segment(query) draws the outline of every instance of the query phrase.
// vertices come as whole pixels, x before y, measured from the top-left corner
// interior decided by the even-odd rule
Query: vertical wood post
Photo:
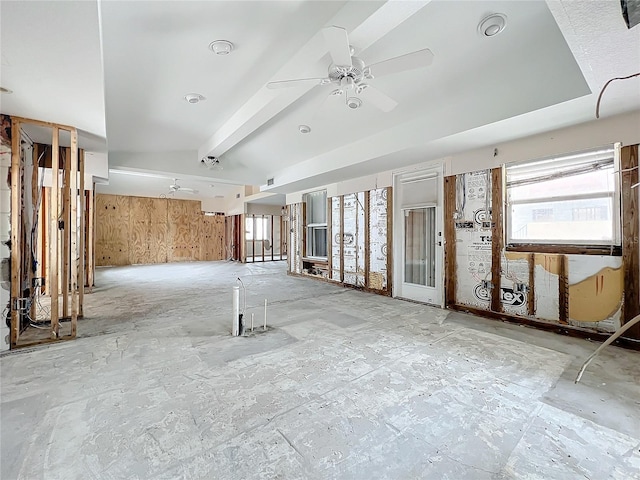
[[[503,180],[502,167],[498,167],[491,170],[491,196],[492,246],[492,262],[491,281],[493,287],[491,291],[491,310],[495,312],[502,312],[501,289],[501,261],[504,242],[503,237]],[[490,193],[486,192],[487,196]]]
[[[274,234],[274,230],[275,222],[274,215],[271,215],[271,236],[270,234],[271,240],[271,261],[274,261],[274,253],[275,249],[274,240],[275,235]]]
[[[624,296],[622,324],[628,322],[640,313],[640,207],[638,203],[639,187],[631,190],[631,186],[638,183],[640,176],[638,169],[640,164],[638,156],[639,152],[639,145],[633,145],[621,148],[621,159],[622,225],[622,251],[624,274]],[[631,328],[626,335],[632,338],[640,339],[640,323]]]
[[[387,187],[387,266],[386,264],[387,272],[387,290],[390,296],[393,294],[393,257],[394,259],[393,250],[393,225],[394,221],[393,200],[393,187]]]
[[[558,277],[559,285],[559,322],[562,324],[568,324],[569,297],[568,280],[568,258],[564,255],[558,255],[559,267],[559,273]]]
[[[445,252],[445,306],[451,306],[456,304],[456,276],[457,272],[456,251],[456,243],[455,220],[454,215],[456,207],[456,186],[457,178],[456,175],[445,177],[444,182],[444,230]]]
[[[78,279],[78,259],[79,255],[78,244],[78,175],[79,171],[78,166],[79,161],[78,156],[78,149],[77,132],[74,128],[71,132],[70,165],[71,167],[70,172],[69,195],[70,210],[69,215],[70,219],[69,226],[70,245],[68,261],[70,265],[70,283],[71,317],[71,336],[75,338],[77,331],[77,322],[79,310]]]
[[[332,197],[327,197],[327,213],[326,217],[327,225],[327,253],[328,275],[328,279],[333,279],[333,254],[332,249],[333,235],[332,224],[333,220],[332,203]]]
[[[530,253],[528,257],[529,280],[528,284],[527,299],[527,313],[531,316],[535,316],[535,253]]]
[[[365,228],[364,237],[364,258],[365,264],[364,269],[365,283],[364,283],[367,288],[370,286],[370,256],[371,251],[370,244],[370,191],[364,191],[364,209],[365,221],[364,230]]]
[[[20,136],[20,130],[21,128],[19,120],[12,118],[12,143],[11,166],[11,279],[10,305],[11,317],[10,342],[10,348],[15,348],[19,339],[20,323],[21,317],[18,303],[20,298],[22,298],[21,245],[22,232],[21,217],[23,204],[22,199],[22,170]]]
[[[340,195],[340,228],[339,230],[340,234],[340,282],[343,283],[344,281],[344,195]]]
[[[86,237],[85,207],[86,203],[84,174],[85,172],[85,153],[82,148],[79,152],[79,182],[77,198],[79,226],[78,237],[79,237],[78,258],[78,271],[76,277],[78,293],[78,316],[83,318],[84,312],[83,308],[84,298],[85,274],[86,262],[85,264],[86,254],[86,245],[85,241]]]
[[[52,132],[52,175],[51,198],[49,212],[49,291],[51,299],[51,330],[53,338],[58,338],[59,334],[59,289],[58,268],[59,264],[58,245],[58,222],[60,189],[59,180],[59,127],[53,127]]]
[[[95,259],[95,184],[93,184],[92,189],[88,191],[88,213],[87,217],[88,223],[88,232],[87,237],[88,241],[87,252],[87,264],[88,266],[87,283],[90,293],[94,285]]]

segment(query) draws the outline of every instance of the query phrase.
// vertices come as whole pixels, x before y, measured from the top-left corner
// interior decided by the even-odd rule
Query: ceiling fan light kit
[[[223,167],[221,163],[220,164],[220,159],[214,156],[205,156],[201,161],[201,163],[204,163],[209,169],[214,170],[220,171],[223,170]]]
[[[368,66],[364,60],[354,55],[355,49],[349,42],[347,31],[343,27],[331,26],[323,29],[324,37],[332,62],[327,71],[327,78],[311,78],[276,81],[267,83],[267,88],[274,89],[293,87],[307,87],[332,84],[339,87],[331,91],[329,95],[337,96],[345,93],[345,103],[350,110],[360,108],[364,103],[368,103],[384,112],[388,112],[397,106],[397,102],[381,91],[364,82],[372,80],[377,77],[425,67],[431,64],[433,60],[433,53],[428,49],[424,49],[382,61]],[[349,94],[354,91],[359,97]]]

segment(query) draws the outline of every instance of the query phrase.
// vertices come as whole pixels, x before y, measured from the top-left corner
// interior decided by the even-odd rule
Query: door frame
[[[392,298],[402,298],[402,291],[404,264],[404,212],[408,208],[401,208],[400,199],[401,180],[409,174],[414,175],[423,175],[436,174],[437,195],[436,216],[436,228],[440,235],[436,235],[436,241],[440,241],[440,245],[436,245],[436,284],[440,285],[437,302],[432,304],[443,308],[445,304],[444,289],[445,274],[444,263],[444,197],[443,192],[445,163],[440,161],[399,170],[393,172],[393,275]],[[410,206],[416,208],[434,206],[433,202],[426,202],[421,205]]]

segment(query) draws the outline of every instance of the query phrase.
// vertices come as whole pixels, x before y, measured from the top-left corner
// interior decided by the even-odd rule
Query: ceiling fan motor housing
[[[356,85],[365,78],[365,64],[363,60],[357,57],[353,56],[351,57],[352,63],[351,67],[332,64],[329,68],[328,72],[328,76],[331,81],[339,84],[343,78],[350,77]]]

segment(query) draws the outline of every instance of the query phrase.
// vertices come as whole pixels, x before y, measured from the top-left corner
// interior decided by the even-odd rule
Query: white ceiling
[[[265,184],[268,177],[275,177],[274,191],[289,192],[413,162],[592,120],[598,91],[609,78],[636,73],[640,64],[640,28],[626,29],[617,1],[564,0],[532,1],[255,1],[129,2],[107,0],[68,2],[0,2],[2,54],[1,84],[15,92],[1,97],[3,112],[79,126],[89,138],[107,140],[110,166],[115,170],[147,174],[135,176],[111,173],[111,188],[120,192],[153,192],[152,197],[173,177],[209,184]],[[385,114],[366,104],[355,112],[326,99],[330,86],[272,91],[265,88],[267,81],[325,75],[330,61],[320,30],[329,24],[345,27],[357,52],[368,64],[427,47],[436,55],[431,67],[374,79],[370,83],[398,101],[397,109]],[[640,109],[639,80],[612,83],[604,97],[600,115],[609,116]],[[499,12],[507,15],[507,29],[492,39],[477,34],[477,25],[487,14]],[[231,40],[237,47],[230,56],[215,56],[207,47],[215,39]],[[222,158],[223,171],[208,170],[199,160],[208,153]],[[208,99],[196,105],[187,104],[182,97],[195,91]],[[298,124],[308,124],[313,131],[305,136],[298,132]]]

